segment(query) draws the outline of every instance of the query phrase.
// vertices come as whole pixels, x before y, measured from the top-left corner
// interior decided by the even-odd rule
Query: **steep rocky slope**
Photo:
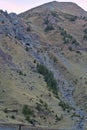
[[[52,2],[22,13],[18,16],[14,13],[9,14],[6,12],[0,11],[0,116],[0,121],[4,122],[26,122],[35,125],[40,125],[44,127],[50,127],[62,129],[77,130],[81,130],[86,129],[87,122],[86,118],[87,100],[86,102],[87,92],[86,94],[87,88],[87,13],[75,4],[69,3]],[[55,92],[55,86],[58,93]],[[74,11],[70,10],[74,7]],[[37,65],[39,62],[39,69]],[[41,66],[43,70],[40,70]]]
[[[37,72],[37,62],[43,62],[43,58],[42,60],[40,56],[39,58],[37,53],[40,49],[35,47],[39,47],[40,43],[40,42],[37,38],[37,34],[35,33],[27,33],[27,25],[19,18],[18,18],[16,14],[12,14],[8,15],[7,12],[5,12],[1,11],[1,15],[0,32],[1,30],[0,37],[0,116],[0,122],[11,122],[15,123],[18,122],[22,122],[22,123],[26,122],[31,124],[32,123],[36,125],[40,125],[45,127],[48,126],[53,127],[57,127],[61,128],[66,126],[66,128],[72,126],[74,122],[71,118],[70,115],[65,116],[65,113],[59,105],[58,105],[60,101],[52,92],[48,90],[47,84],[44,80],[44,77]],[[26,116],[25,118],[22,112],[26,105],[28,105],[30,111],[32,111],[30,115],[29,114],[29,119],[25,120]],[[14,20],[12,16],[16,17],[15,18],[15,22]],[[27,45],[28,47],[29,45],[28,50],[27,49]],[[70,122],[69,124],[67,123]]]

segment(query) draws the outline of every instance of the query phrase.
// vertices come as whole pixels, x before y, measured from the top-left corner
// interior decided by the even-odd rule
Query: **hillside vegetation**
[[[36,126],[40,126],[44,127],[64,129],[75,130],[86,130],[87,120],[87,66],[87,13],[77,5],[73,3],[62,2],[58,2],[54,1],[35,8],[18,15],[14,13],[9,14],[0,10],[0,122],[10,122],[17,123],[19,122],[31,124]]]

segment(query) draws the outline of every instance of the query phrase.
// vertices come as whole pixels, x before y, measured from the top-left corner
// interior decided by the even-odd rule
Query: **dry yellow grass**
[[[2,38],[2,42],[0,43],[0,47],[4,53],[5,53],[11,56],[12,57],[12,61],[11,62],[15,65],[14,68],[16,69],[15,67],[19,68],[22,72],[26,74],[26,76],[22,75],[21,75],[16,71],[18,70],[11,70],[11,66],[8,66],[8,65],[7,61],[4,61],[3,68],[1,68],[0,75],[0,101],[1,105],[0,114],[0,121],[3,122],[10,122],[14,123],[21,122],[25,122],[25,119],[22,113],[22,111],[23,105],[27,104],[28,105],[34,109],[35,109],[36,103],[36,102],[40,102],[41,99],[43,102],[48,104],[48,108],[52,111],[54,111],[54,113],[53,114],[49,113],[48,117],[47,115],[47,120],[44,120],[40,118],[40,114],[38,117],[38,115],[35,111],[36,115],[36,119],[39,123],[41,125],[46,125],[50,127],[60,127],[61,125],[66,128],[73,124],[73,121],[69,119],[72,117],[68,116],[67,115],[67,120],[70,121],[71,122],[69,126],[68,123],[63,123],[66,121],[65,115],[64,117],[63,115],[63,120],[59,121],[59,123],[55,123],[55,117],[56,113],[59,117],[65,113],[59,105],[58,107],[59,99],[55,98],[56,97],[52,94],[53,93],[48,91],[46,82],[44,81],[43,76],[41,76],[37,73],[32,71],[31,67],[30,66],[31,64],[34,68],[36,65],[34,62],[34,60],[16,40],[16,42],[15,44],[15,40],[11,40],[11,39],[7,37],[3,37],[5,38]],[[12,112],[5,113],[4,111],[6,108],[12,110],[17,109],[18,111],[18,113]],[[11,119],[12,115],[16,116],[15,117],[15,119]],[[0,63],[0,66],[2,66],[2,63]],[[50,98],[49,94],[50,92],[51,96]],[[28,63],[30,64],[27,64]]]

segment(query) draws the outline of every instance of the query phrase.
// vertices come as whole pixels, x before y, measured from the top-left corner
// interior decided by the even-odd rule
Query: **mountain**
[[[75,3],[59,2],[54,1],[40,6],[17,15],[14,13],[7,14],[9,13],[0,10],[0,122],[7,122],[16,123],[20,122],[48,128],[67,129],[81,130],[86,129],[87,121],[87,99],[86,101],[87,93],[87,57],[87,13],[77,5]]]
[[[80,7],[76,4],[71,2],[62,2],[52,1],[54,2],[50,2],[37,7],[27,11],[22,14],[25,16],[30,12],[30,11],[34,13],[36,12],[40,12],[38,11],[43,12],[45,10],[55,11],[60,12],[65,12],[63,13],[74,15],[83,17],[86,16],[87,18],[87,12]]]
[[[87,16],[86,17],[87,13],[82,9],[80,7],[73,3],[67,3],[68,2],[64,3],[64,2],[56,2],[55,0],[54,2],[48,3],[30,10],[32,10],[27,11],[19,15],[20,18],[23,18],[23,19],[26,23],[28,26],[31,26],[32,31],[34,30],[34,31],[36,31],[36,33],[39,33],[39,37],[42,34],[41,39],[44,39],[45,42],[45,38],[46,38],[46,42],[49,38],[51,43],[52,42],[52,39],[53,39],[53,44],[58,42],[59,39],[60,39],[60,41],[61,41],[60,36],[59,36],[59,39],[58,38],[54,38],[54,39],[52,37],[54,37],[54,35],[52,35],[52,37],[51,36],[51,34],[55,32],[56,34],[55,34],[55,37],[58,37],[58,34],[59,33],[58,30],[61,30],[62,33],[62,29],[66,29],[64,31],[67,31],[67,33],[70,33],[73,37],[75,37],[79,43],[80,42],[81,45],[84,42],[83,46],[86,44],[86,41],[85,40],[83,40],[83,31],[86,28],[86,25],[85,25],[86,22],[85,22],[87,20]],[[52,27],[53,26],[54,29],[53,29],[54,31],[51,31],[52,33],[44,33],[44,30],[46,31],[45,29],[51,28],[49,26],[51,26]],[[57,31],[58,33],[56,33],[55,31]],[[46,37],[45,37],[45,34],[46,34]],[[72,10],[72,8],[74,9]],[[73,11],[73,13],[71,11]],[[78,13],[78,14],[75,14]],[[55,39],[55,42],[54,42]]]

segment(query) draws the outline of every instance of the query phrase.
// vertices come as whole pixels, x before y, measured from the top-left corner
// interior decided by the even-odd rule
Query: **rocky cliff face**
[[[9,14],[6,12],[0,11],[0,87],[0,102],[1,106],[0,113],[1,115],[0,120],[8,122],[26,122],[30,123],[34,125],[40,125],[49,127],[53,127],[61,129],[80,130],[86,129],[86,107],[87,109],[86,103],[87,70],[87,13],[75,4],[69,3],[52,2],[18,15],[14,13]],[[56,96],[53,86],[56,79],[58,94]],[[42,65],[43,71],[38,72],[37,65],[38,63]],[[54,83],[48,80],[55,78]],[[74,7],[74,11],[70,10]],[[46,74],[49,75],[46,78]],[[28,112],[26,117],[26,111]],[[51,89],[48,88],[51,87]]]

